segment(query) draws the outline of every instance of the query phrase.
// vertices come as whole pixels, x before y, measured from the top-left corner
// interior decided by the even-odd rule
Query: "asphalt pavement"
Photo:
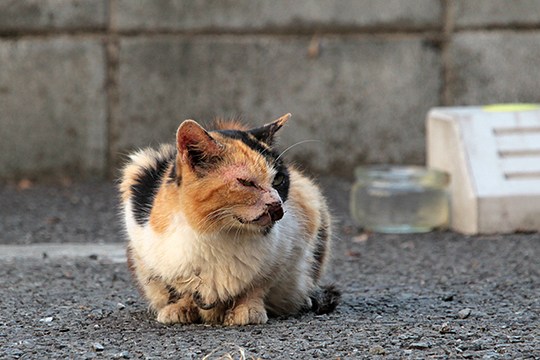
[[[450,232],[437,232],[413,235],[385,235],[364,233],[353,225],[347,211],[349,182],[335,178],[321,178],[321,182],[332,206],[335,217],[335,248],[327,281],[336,283],[343,291],[343,300],[334,313],[318,316],[310,313],[288,318],[271,318],[266,325],[227,328],[222,326],[182,325],[165,326],[156,322],[138,293],[127,270],[124,254],[124,238],[119,221],[116,192],[112,183],[96,182],[38,185],[28,183],[0,186],[0,359],[7,359],[230,359],[348,359],[363,358],[397,359],[540,359],[540,233],[481,236],[466,236]]]

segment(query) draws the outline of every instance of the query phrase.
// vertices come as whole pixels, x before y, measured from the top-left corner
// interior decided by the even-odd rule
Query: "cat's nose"
[[[268,204],[267,207],[268,214],[270,215],[272,222],[276,222],[282,218],[284,214],[281,202],[273,202],[275,203]]]

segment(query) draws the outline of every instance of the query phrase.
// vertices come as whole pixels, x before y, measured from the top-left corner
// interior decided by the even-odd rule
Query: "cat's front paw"
[[[227,311],[223,324],[227,326],[237,325],[260,324],[264,324],[268,321],[268,317],[264,306],[258,304],[256,305],[248,306],[248,304],[240,304],[235,307]]]
[[[159,310],[157,314],[157,321],[164,324],[168,324],[179,323],[188,324],[195,323],[199,321],[199,313],[197,308],[185,302],[181,301],[175,303],[169,304]]]

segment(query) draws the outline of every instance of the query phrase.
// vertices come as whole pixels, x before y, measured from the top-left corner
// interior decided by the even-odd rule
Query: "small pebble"
[[[97,342],[92,344],[93,349],[97,352],[103,351],[105,349],[103,345],[100,343]]]
[[[484,346],[482,342],[480,341],[474,341],[469,345],[468,349],[474,351],[479,351],[483,350]]]
[[[385,349],[381,346],[379,345],[375,345],[369,349],[369,353],[373,355],[385,355],[386,353]]]
[[[453,301],[454,299],[455,294],[449,293],[450,294],[446,294],[442,296],[442,300],[446,302]]]
[[[33,341],[29,340],[24,340],[20,342],[20,345],[24,346],[26,348],[31,349],[35,347],[35,343]]]
[[[410,348],[423,350],[424,349],[428,349],[430,346],[430,344],[426,342],[417,342],[410,344]]]
[[[352,241],[356,243],[362,243],[366,242],[369,238],[369,237],[368,233],[362,233],[362,234],[352,237]]]
[[[98,320],[103,318],[103,311],[100,309],[93,309],[89,312],[88,316],[89,318]]]
[[[448,323],[446,322],[442,324],[439,330],[440,333],[442,334],[449,333],[450,331],[450,327]]]
[[[47,317],[40,319],[39,322],[50,323],[53,321],[53,317]]]
[[[123,310],[126,306],[122,303],[118,302],[120,303],[117,303],[117,307],[119,310]]]
[[[461,310],[458,312],[458,317],[461,319],[465,319],[469,317],[471,313],[471,309],[470,308],[466,308]]]
[[[481,358],[483,359],[488,360],[495,359],[499,359],[501,355],[496,352],[492,351],[487,353]]]
[[[129,359],[130,357],[130,355],[128,351],[122,351],[122,352],[114,354],[112,357],[114,358],[112,359]]]

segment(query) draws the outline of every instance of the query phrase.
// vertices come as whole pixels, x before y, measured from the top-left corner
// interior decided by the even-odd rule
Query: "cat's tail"
[[[318,287],[310,296],[312,303],[311,310],[315,312],[317,315],[326,314],[332,312],[336,308],[340,301],[341,297],[341,291],[333,284]]]

